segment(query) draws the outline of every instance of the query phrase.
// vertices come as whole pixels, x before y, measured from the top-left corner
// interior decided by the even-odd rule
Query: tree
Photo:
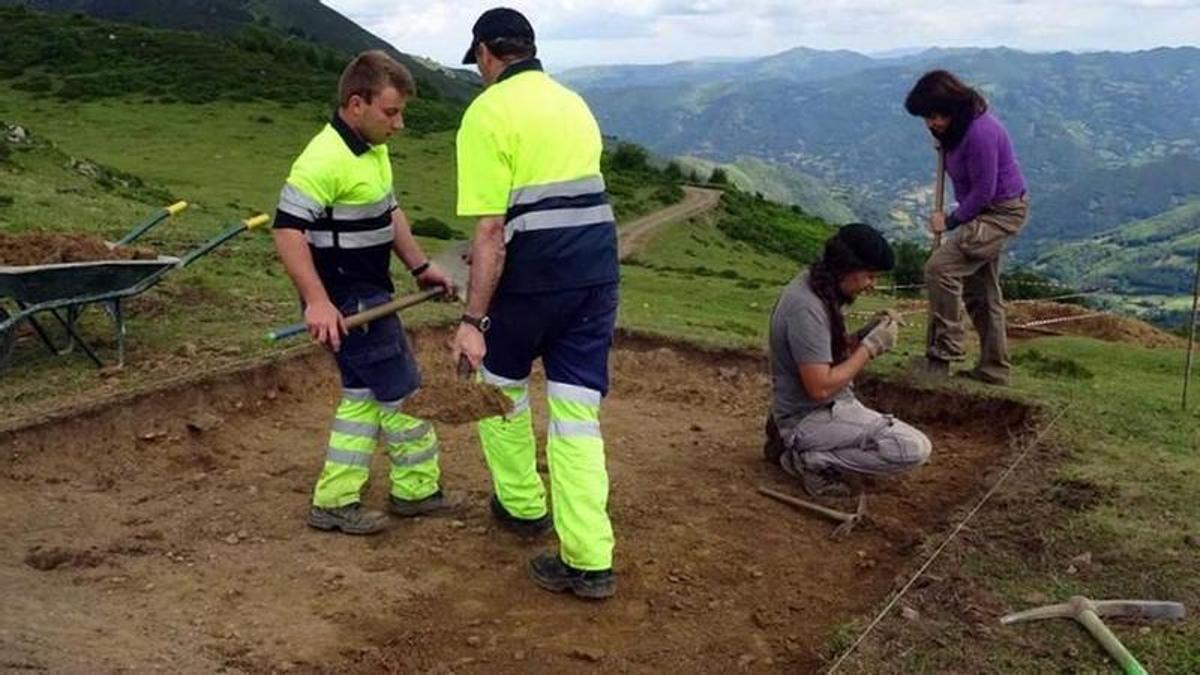
[[[895,260],[895,266],[892,272],[893,281],[898,286],[918,285],[923,283],[924,266],[930,252],[923,246],[913,241],[901,241],[894,246]]]
[[[713,169],[710,175],[709,182],[718,185],[727,185],[729,182],[727,172],[721,166]]]

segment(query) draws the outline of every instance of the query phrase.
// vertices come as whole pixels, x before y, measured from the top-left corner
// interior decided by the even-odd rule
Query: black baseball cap
[[[513,9],[504,7],[500,7],[486,10],[478,19],[472,29],[473,39],[461,63],[468,65],[476,63],[475,48],[480,42],[487,42],[501,38],[505,38],[517,40],[525,40],[532,44],[535,39],[533,27],[521,13]]]
[[[853,259],[851,266],[855,268],[879,272],[892,270],[895,265],[894,251],[880,232],[870,225],[862,223],[851,223],[842,226],[834,236],[844,247]]]

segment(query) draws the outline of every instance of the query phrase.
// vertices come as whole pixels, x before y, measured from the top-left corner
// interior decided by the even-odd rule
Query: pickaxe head
[[[1094,601],[1082,596],[1075,596],[1067,603],[1045,606],[1007,615],[1001,618],[1001,623],[1005,625],[1022,622],[1054,618],[1068,618],[1077,619],[1083,611],[1090,610],[1100,617],[1120,617],[1153,620],[1177,620],[1185,617],[1185,608],[1181,603],[1160,601],[1129,600]]]

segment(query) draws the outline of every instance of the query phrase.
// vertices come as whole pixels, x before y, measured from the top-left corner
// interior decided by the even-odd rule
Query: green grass
[[[657,334],[680,337],[700,344],[753,347],[765,345],[770,314],[780,291],[803,267],[801,262],[730,238],[717,224],[729,214],[718,211],[666,229],[642,251],[622,266],[622,300],[619,322],[625,327]],[[861,298],[853,307],[852,325],[861,322],[856,313],[870,313],[885,305],[888,299],[879,296]]]

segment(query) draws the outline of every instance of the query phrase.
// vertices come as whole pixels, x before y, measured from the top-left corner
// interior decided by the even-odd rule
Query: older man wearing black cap
[[[560,547],[531,559],[527,572],[540,588],[598,600],[615,594],[613,527],[607,513],[609,484],[599,412],[609,386],[608,356],[617,315],[619,270],[615,219],[599,167],[603,145],[599,126],[584,100],[543,72],[529,21],[514,9],[495,8],[483,13],[472,28],[472,41],[463,62],[476,64],[487,87],[468,107],[457,135],[458,215],[476,218],[467,306],[451,346],[453,361],[479,371],[484,381],[497,386],[513,401],[513,412],[479,421],[479,437],[493,480],[492,514],[503,527],[528,538],[544,535],[553,524]],[[537,470],[537,440],[533,428],[530,379],[532,363],[540,358],[546,377],[547,418],[546,453],[552,501]]]
[[[844,496],[850,494],[842,474],[888,475],[906,471],[924,463],[931,453],[931,441],[915,427],[864,406],[854,395],[853,380],[870,361],[894,347],[898,336],[899,316],[890,311],[882,312],[856,333],[848,336],[842,309],[874,285],[876,273],[894,268],[894,254],[888,242],[871,226],[857,223],[844,226],[826,242],[823,257],[784,288],[773,312],[770,327],[770,360],[772,372],[773,397],[767,425],[766,457],[800,480],[811,496]]]

